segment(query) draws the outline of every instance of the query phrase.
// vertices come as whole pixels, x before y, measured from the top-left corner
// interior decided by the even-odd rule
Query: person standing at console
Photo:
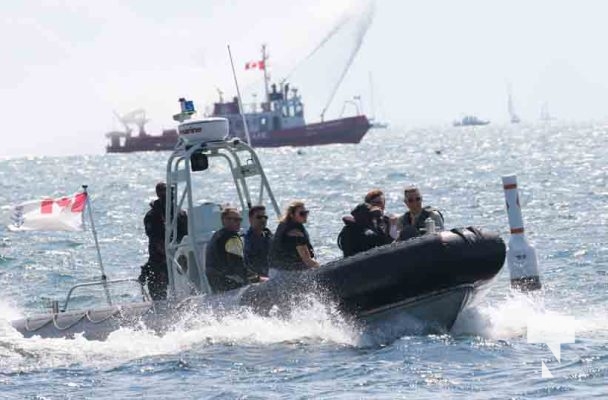
[[[315,259],[314,251],[310,241],[308,233],[303,225],[307,222],[309,211],[305,208],[305,204],[300,201],[294,201],[287,208],[277,228],[271,245],[269,277],[273,278],[285,273],[305,270],[319,267],[318,263]]]
[[[150,295],[153,300],[161,300],[166,298],[166,294],[168,282],[168,276],[165,249],[165,226],[166,184],[163,182],[158,182],[155,188],[157,199],[150,203],[150,209],[146,214],[144,218],[144,225],[146,234],[148,237],[148,249],[149,257],[147,263],[141,267],[141,273],[138,280],[143,284],[147,281],[148,288]],[[178,240],[181,240],[187,233],[187,214],[180,209],[177,222]]]

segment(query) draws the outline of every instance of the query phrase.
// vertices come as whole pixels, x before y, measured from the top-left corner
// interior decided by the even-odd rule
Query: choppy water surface
[[[455,398],[478,399],[527,398],[604,398],[608,396],[608,247],[608,170],[604,161],[608,148],[607,128],[599,125],[524,125],[519,127],[437,128],[370,132],[360,145],[336,145],[302,149],[263,149],[259,152],[274,190],[282,205],[295,198],[304,199],[311,210],[309,230],[323,262],[340,256],[334,240],[341,227],[341,217],[373,186],[386,190],[388,211],[403,212],[402,188],[409,183],[419,184],[426,202],[442,209],[448,227],[474,225],[500,232],[507,239],[507,223],[500,177],[507,173],[518,173],[527,232],[538,252],[545,291],[532,298],[509,292],[506,267],[494,283],[484,302],[463,314],[450,335],[404,337],[382,345],[382,338],[362,337],[349,323],[329,314],[324,306],[311,301],[286,320],[243,313],[229,316],[196,315],[161,338],[145,331],[120,330],[104,342],[55,339],[24,339],[10,327],[9,319],[43,310],[46,298],[63,298],[70,285],[97,277],[93,240],[88,233],[9,233],[5,228],[9,205],[41,196],[74,193],[82,183],[89,183],[106,269],[111,278],[136,277],[147,253],[142,220],[157,181],[163,178],[167,153],[33,158],[19,158],[0,161],[0,203],[3,220],[0,241],[0,398],[64,399],[73,398],[175,398]],[[556,360],[545,344],[528,344],[525,327],[529,318],[575,316],[576,343],[562,345],[561,363]],[[226,174],[214,177],[202,196],[222,202],[236,201]],[[97,293],[77,293],[77,303],[92,304]],[[541,378],[541,361],[545,362],[554,379]]]

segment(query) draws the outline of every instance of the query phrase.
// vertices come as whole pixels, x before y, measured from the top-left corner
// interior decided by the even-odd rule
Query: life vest
[[[234,289],[245,285],[249,283],[247,270],[244,264],[242,253],[243,244],[241,239],[237,233],[224,229],[220,229],[214,233],[207,248],[206,259],[206,274],[210,285],[214,292],[224,291]],[[235,252],[228,252],[225,247],[229,240],[240,241],[240,255]],[[237,247],[239,243],[235,243]]]
[[[296,247],[302,242],[306,245],[312,257],[314,257],[314,251],[310,241],[309,236],[305,228],[302,224],[291,221],[279,223],[277,228],[271,245],[270,256],[270,268],[282,270],[288,270],[292,271],[299,270],[304,270],[309,268],[303,261],[297,251]],[[288,235],[293,229],[302,233],[304,237],[296,237]]]
[[[399,237],[400,240],[406,240],[413,237],[420,236],[425,232],[426,228],[425,223],[426,219],[430,217],[431,212],[437,212],[443,220],[442,214],[436,209],[430,206],[428,206],[423,208],[421,212],[412,224],[411,217],[411,212],[409,211],[405,213],[402,217],[402,228]]]

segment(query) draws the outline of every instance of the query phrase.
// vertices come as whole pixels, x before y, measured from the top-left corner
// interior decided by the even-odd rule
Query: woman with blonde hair
[[[318,263],[314,258],[314,251],[310,241],[308,233],[303,225],[307,222],[309,212],[302,201],[293,201],[287,208],[277,227],[271,247],[270,254],[270,262],[269,277],[273,278],[281,274],[320,267]]]

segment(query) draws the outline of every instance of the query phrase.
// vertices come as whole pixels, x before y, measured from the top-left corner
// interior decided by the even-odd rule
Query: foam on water
[[[237,345],[241,346],[256,345],[327,342],[339,345],[352,346],[357,345],[358,335],[356,328],[334,313],[331,308],[315,299],[309,299],[305,305],[292,311],[286,318],[274,316],[269,317],[257,315],[246,309],[234,313],[218,315],[212,312],[188,314],[167,333],[159,335],[142,327],[138,329],[122,328],[114,332],[103,342],[88,340],[81,336],[72,339],[35,337],[27,339],[11,327],[9,320],[19,316],[15,313],[9,312],[0,315],[0,334],[4,339],[0,341],[0,357],[9,369],[18,369],[26,367],[29,369],[54,368],[76,364],[92,367],[106,367],[144,357],[175,354],[200,346],[227,345]]]
[[[512,290],[503,300],[493,304],[480,305],[466,309],[461,313],[452,330],[452,335],[475,335],[495,340],[506,340],[526,335],[528,321],[541,319],[549,324],[548,329],[560,330],[561,317],[573,316],[575,321],[575,333],[608,333],[608,322],[605,318],[606,309],[602,310],[597,309],[581,314],[572,315],[564,311],[551,309],[546,306],[543,292],[526,294]]]
[[[0,298],[0,321],[5,320],[9,320],[21,318],[23,314],[21,310],[9,300]]]

